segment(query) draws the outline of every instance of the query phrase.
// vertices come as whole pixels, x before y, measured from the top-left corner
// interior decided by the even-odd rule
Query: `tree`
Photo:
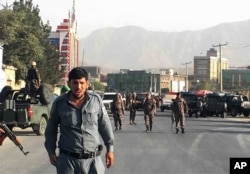
[[[4,40],[4,46],[3,63],[8,65],[12,65],[17,68],[16,75],[16,80],[25,79],[27,70],[28,70],[31,61],[36,61],[40,72],[41,72],[42,81],[48,83],[56,83],[61,77],[62,72],[58,70],[57,66],[59,60],[59,56],[58,52],[55,47],[50,44],[48,37],[51,31],[51,26],[50,28],[49,23],[43,24],[39,15],[40,10],[39,10],[38,6],[33,6],[32,0],[21,0],[13,2],[13,10],[5,8],[0,11],[0,40]]]
[[[98,82],[92,82],[91,85],[93,89],[94,87],[94,90],[104,91],[105,87],[102,83]]]

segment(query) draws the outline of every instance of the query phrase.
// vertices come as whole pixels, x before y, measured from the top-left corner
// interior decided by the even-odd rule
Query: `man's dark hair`
[[[85,78],[87,82],[88,78],[88,73],[84,68],[80,67],[77,67],[73,68],[70,72],[68,77],[69,79],[69,81],[73,79],[76,79]]]

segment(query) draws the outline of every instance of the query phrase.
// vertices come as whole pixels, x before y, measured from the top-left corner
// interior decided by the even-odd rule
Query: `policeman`
[[[55,166],[58,174],[84,174],[88,173],[95,174],[104,174],[105,169],[101,157],[102,148],[101,141],[105,145],[107,150],[105,156],[107,168],[111,167],[114,163],[113,143],[114,139],[112,128],[108,114],[103,104],[100,95],[94,92],[87,90],[89,82],[88,79],[89,75],[87,71],[81,67],[74,67],[69,73],[68,85],[71,89],[68,93],[61,95],[53,102],[51,111],[45,133],[45,145],[51,164]],[[60,134],[58,138],[58,131],[60,125]],[[58,146],[59,154],[55,154]]]
[[[28,88],[29,94],[31,98],[31,101],[35,101],[36,96],[41,83],[41,80],[39,72],[37,66],[36,68],[36,63],[37,62],[33,61],[31,62],[31,66],[29,70],[28,71],[26,79],[26,88]]]
[[[146,98],[144,102],[144,108],[145,120],[146,130],[147,132],[150,128],[150,132],[152,129],[152,127],[154,115],[156,109],[156,105],[155,102],[151,96],[151,93],[147,93]]]
[[[173,100],[173,110],[175,117],[176,129],[176,133],[177,135],[179,131],[179,127],[180,127],[182,131],[181,133],[185,133],[185,113],[187,113],[188,109],[186,102],[181,96],[181,93],[177,93],[176,99]]]

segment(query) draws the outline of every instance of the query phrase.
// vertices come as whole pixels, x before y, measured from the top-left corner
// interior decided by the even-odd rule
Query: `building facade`
[[[123,69],[118,73],[113,73],[107,74],[107,89],[110,90],[114,90],[126,92],[132,92],[130,91],[141,92],[148,92],[148,91],[156,93],[163,93],[171,91],[173,92],[177,92],[182,91],[185,87],[185,76],[177,75],[174,74],[172,70],[161,70],[157,73],[158,72],[151,72],[144,70],[131,70]]]
[[[223,69],[228,69],[228,59],[218,57],[217,51],[213,48],[211,48],[211,49],[207,51],[207,55],[203,56],[194,56],[194,81],[205,82],[207,81],[213,83],[218,83],[221,81],[220,78],[220,73],[222,73],[220,69],[225,70]]]
[[[233,90],[246,89],[250,89],[250,69],[244,68],[239,68],[235,69],[230,69],[224,70],[222,71],[223,77],[223,89],[229,91]]]
[[[59,25],[57,27],[56,31],[50,33],[49,40],[50,38],[51,43],[57,47],[60,55],[60,60],[59,69],[64,69],[64,74],[62,78],[63,81],[67,81],[68,74],[71,69],[79,65],[79,40],[77,34],[77,25],[75,17],[75,0],[73,0],[73,6],[71,15],[69,12],[69,15],[67,19],[63,19],[63,22]]]

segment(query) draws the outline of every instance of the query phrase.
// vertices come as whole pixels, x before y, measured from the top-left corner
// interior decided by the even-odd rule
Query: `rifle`
[[[7,136],[15,145],[19,147],[19,149],[24,153],[22,154],[26,155],[30,152],[24,152],[23,147],[20,142],[16,136],[8,127],[5,123],[0,123],[0,128],[1,128],[3,129],[5,133],[1,134],[3,135],[0,134],[0,136]],[[1,142],[0,142],[1,145],[3,143]],[[2,142],[4,139],[3,137],[3,139]]]

